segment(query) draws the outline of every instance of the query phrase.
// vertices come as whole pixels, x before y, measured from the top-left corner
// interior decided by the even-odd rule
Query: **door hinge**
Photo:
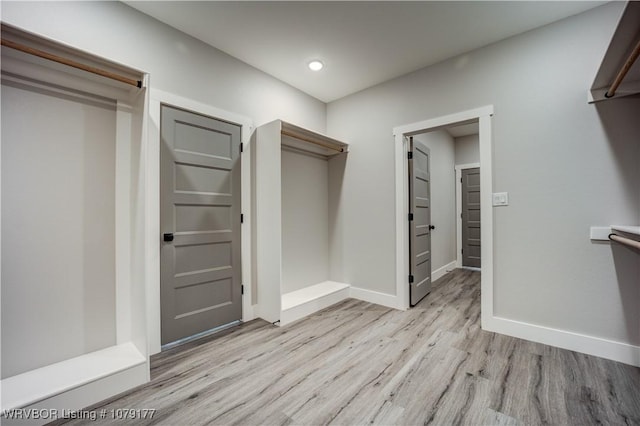
[[[414,220],[414,216],[413,213],[409,213],[408,215],[408,219],[409,221],[413,221]]]
[[[460,180],[461,184],[463,181],[463,179],[461,177]]]
[[[242,214],[241,213],[240,218],[241,223],[243,223],[244,219],[244,215]]]
[[[243,150],[243,144],[241,141],[240,146],[240,151],[242,154]]]
[[[465,253],[464,252],[464,249],[461,249],[461,254]]]
[[[412,151],[408,151],[408,159],[413,159],[413,153]]]
[[[409,278],[409,283],[413,283],[414,281],[414,277],[413,275],[409,275],[408,280]]]
[[[244,285],[241,285],[241,293],[243,296],[244,292]]]

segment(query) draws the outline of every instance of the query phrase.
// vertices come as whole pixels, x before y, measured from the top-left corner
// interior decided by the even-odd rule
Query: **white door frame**
[[[483,254],[481,262],[482,271],[481,282],[481,320],[482,328],[489,324],[493,315],[493,213],[491,200],[492,188],[492,138],[491,117],[493,113],[493,104],[487,106],[400,126],[394,128],[393,132],[395,139],[394,154],[395,158],[395,181],[396,197],[395,201],[396,225],[396,307],[400,309],[409,309],[409,288],[408,277],[409,273],[408,226],[408,163],[407,159],[408,143],[408,137],[414,135],[456,125],[479,121],[479,141],[481,172],[481,249]]]
[[[462,217],[461,218],[462,212],[462,170],[476,168],[480,168],[480,163],[468,163],[455,166],[456,192],[456,238],[457,242],[456,247],[456,268],[462,268]]]
[[[150,92],[147,160],[149,165],[147,178],[149,183],[147,195],[147,234],[146,245],[148,254],[146,287],[147,291],[147,319],[149,350],[150,356],[161,351],[160,315],[160,215],[160,129],[161,105],[164,104],[206,115],[241,126],[241,139],[244,149],[241,155],[241,208],[244,218],[241,230],[241,262],[242,282],[246,283],[242,300],[242,321],[248,321],[254,318],[251,288],[251,221],[250,154],[249,143],[253,128],[252,120],[246,117],[210,106],[190,99],[152,88]]]

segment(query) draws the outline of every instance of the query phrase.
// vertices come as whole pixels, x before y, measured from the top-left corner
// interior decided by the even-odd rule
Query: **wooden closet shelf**
[[[288,140],[283,139],[282,144],[296,149],[310,152],[328,157],[348,152],[348,144],[338,140],[316,132],[282,121],[281,122],[281,134],[289,138]]]

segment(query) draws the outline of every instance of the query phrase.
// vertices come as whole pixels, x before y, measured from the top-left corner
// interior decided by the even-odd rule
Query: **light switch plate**
[[[508,204],[508,193],[506,192],[503,192],[499,193],[493,193],[493,197],[492,198],[493,202],[493,206],[507,206]]]

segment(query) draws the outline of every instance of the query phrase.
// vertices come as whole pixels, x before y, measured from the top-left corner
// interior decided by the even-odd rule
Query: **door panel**
[[[480,168],[462,169],[462,237],[463,253],[462,266],[475,267],[479,268],[481,265],[481,255],[480,248],[481,244],[480,233]]]
[[[431,288],[431,262],[430,207],[430,155],[428,147],[423,142],[410,138],[410,149],[413,154],[409,162],[409,187],[410,211],[413,215],[413,220],[410,221],[410,274],[414,279],[410,284],[410,302],[413,306],[429,293]]]
[[[161,233],[173,233],[173,241],[161,241],[161,342],[165,344],[241,319],[240,238],[240,162],[239,158],[240,132],[239,126],[167,106],[162,106],[161,123]]]

